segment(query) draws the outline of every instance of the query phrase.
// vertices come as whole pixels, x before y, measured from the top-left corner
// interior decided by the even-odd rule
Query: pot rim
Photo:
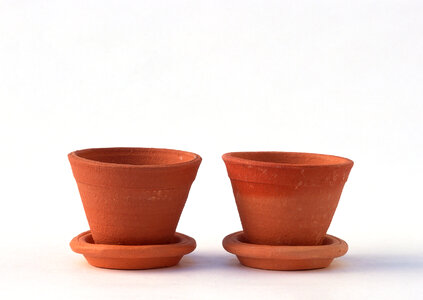
[[[270,151],[242,151],[238,152],[231,152],[223,154],[222,157],[223,160],[232,164],[236,164],[256,166],[261,167],[288,168],[301,168],[308,167],[312,168],[321,167],[340,167],[353,166],[354,162],[347,158],[339,156],[323,154],[300,152],[271,151]],[[257,160],[246,158],[238,157],[239,154],[279,154],[298,155],[304,157],[310,157],[321,158],[323,162],[326,158],[326,163],[297,163],[280,162],[276,162]],[[334,163],[327,163],[328,158],[333,159]]]
[[[180,167],[194,165],[200,163],[202,159],[201,156],[195,153],[181,150],[162,148],[133,147],[104,147],[100,148],[89,148],[77,150],[72,152],[68,154],[69,159],[86,164],[97,166],[106,167],[121,167],[139,169],[156,169],[163,168]],[[156,152],[168,153],[170,152],[183,154],[192,156],[192,159],[187,161],[164,164],[135,164],[119,163],[105,162],[97,160],[85,158],[80,156],[81,153],[89,151],[100,151],[103,150],[117,151],[122,150],[135,150],[148,151],[148,150]]]

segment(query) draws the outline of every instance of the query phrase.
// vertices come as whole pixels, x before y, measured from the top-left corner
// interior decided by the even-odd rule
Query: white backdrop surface
[[[105,299],[341,299],[383,298],[423,299],[422,175],[423,159],[423,3],[419,1],[255,1],[251,0],[179,1],[103,1],[10,1],[0,0],[0,178],[1,186],[0,299]],[[98,269],[88,265],[83,257],[72,252],[68,245],[72,237],[89,228],[66,155],[76,149],[114,146],[162,147],[193,151],[204,157],[177,230],[194,237],[198,245],[196,251],[183,259],[177,268],[144,271],[119,271]],[[250,269],[239,265],[235,257],[222,249],[221,241],[224,236],[241,228],[229,181],[221,156],[225,151],[270,150],[325,153],[348,157],[356,161],[328,232],[347,241],[351,248],[346,256],[336,260],[328,269],[298,272],[276,272]]]

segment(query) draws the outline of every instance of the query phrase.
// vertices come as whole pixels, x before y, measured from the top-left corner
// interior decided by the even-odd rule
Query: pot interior
[[[137,165],[167,165],[188,162],[198,158],[198,155],[189,152],[167,149],[143,148],[98,148],[94,149],[88,149],[76,151],[75,154],[79,157],[98,162],[120,164]]]
[[[253,161],[257,162],[272,163],[287,165],[337,165],[352,164],[352,161],[346,158],[335,156],[329,155],[308,153],[286,152],[235,152],[233,153],[229,153],[230,158]]]

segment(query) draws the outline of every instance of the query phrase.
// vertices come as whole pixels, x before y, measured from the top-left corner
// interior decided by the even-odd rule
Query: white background
[[[421,1],[300,1],[242,0],[144,1],[140,0],[92,1],[8,1],[0,0],[0,177],[1,187],[0,298],[73,299],[251,299],[312,299],[384,298],[423,299],[422,173],[423,131],[423,5]],[[88,265],[82,256],[71,252],[68,244],[72,237],[89,228],[66,155],[76,149],[111,146],[163,147],[193,151],[204,158],[177,230],[194,237],[198,245],[196,251],[183,259],[178,267],[145,271],[119,271],[98,269]],[[226,151],[269,150],[314,152],[345,156],[356,161],[329,232],[347,241],[351,248],[346,256],[338,259],[328,269],[297,272],[280,272],[257,270],[240,266],[236,258],[221,248],[222,237],[241,228],[230,184],[221,156]]]

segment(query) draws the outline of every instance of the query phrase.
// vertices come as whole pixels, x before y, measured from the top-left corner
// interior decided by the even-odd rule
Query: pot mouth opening
[[[201,161],[201,157],[194,153],[178,150],[154,148],[144,148],[120,147],[118,148],[94,148],[79,150],[70,153],[69,156],[90,163],[105,165],[112,165],[136,167],[164,167],[188,164],[190,164],[196,161]]]
[[[222,158],[226,161],[234,163],[254,165],[263,165],[279,167],[283,166],[298,167],[338,166],[353,165],[353,161],[349,159],[342,157],[331,155],[310,153],[294,152],[264,151],[259,152],[233,152],[224,154]]]

